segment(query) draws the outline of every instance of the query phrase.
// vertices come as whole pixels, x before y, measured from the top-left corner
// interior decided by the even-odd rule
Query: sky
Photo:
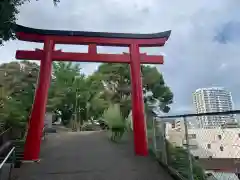
[[[165,57],[165,64],[156,66],[164,77],[166,84],[170,87],[174,94],[174,101],[171,112],[176,113],[194,112],[195,111],[192,101],[192,94],[196,89],[205,87],[218,86],[224,87],[232,93],[235,109],[240,109],[240,81],[238,78],[240,67],[240,0],[200,0],[196,1],[188,0],[116,0],[89,0],[85,1],[75,0],[62,0],[57,7],[54,7],[51,1],[42,0],[38,1],[32,0],[32,3],[27,3],[20,7],[20,12],[17,23],[26,26],[35,28],[67,30],[92,31],[110,32],[139,33],[153,33],[168,30],[173,30],[170,38],[164,47],[158,48],[147,48],[140,50],[149,54],[163,54]],[[42,47],[42,44],[24,42],[16,41],[6,42],[4,46],[0,47],[0,63],[13,61],[16,49],[33,49]],[[87,52],[87,47],[83,46],[70,46],[63,45],[55,47],[64,51],[83,52]],[[90,74],[96,70],[99,65],[95,63],[82,63],[82,69],[84,73]],[[125,48],[121,48],[99,47],[98,52],[113,53],[121,53],[128,50]]]

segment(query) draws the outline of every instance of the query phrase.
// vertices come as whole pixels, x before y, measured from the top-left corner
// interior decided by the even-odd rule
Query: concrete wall
[[[194,156],[198,156],[201,158],[206,158],[210,156],[214,158],[240,158],[240,128],[232,128],[230,129],[189,129],[188,132],[189,135],[194,135],[195,137],[190,139],[190,145],[195,146],[191,151],[194,155]],[[185,142],[185,131],[179,131],[172,129],[173,130],[168,130],[167,135],[168,140],[177,146],[182,146]]]

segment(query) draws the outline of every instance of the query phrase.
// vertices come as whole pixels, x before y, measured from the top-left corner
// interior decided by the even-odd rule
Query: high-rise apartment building
[[[196,112],[199,113],[215,112],[228,111],[233,109],[233,104],[232,97],[230,92],[223,88],[217,87],[214,87],[210,88],[205,88],[197,89],[193,94],[193,100],[196,108]],[[199,117],[197,118],[198,124],[200,128],[214,128],[226,123],[226,122],[230,122],[235,121],[234,115],[217,115],[213,116],[205,116]]]

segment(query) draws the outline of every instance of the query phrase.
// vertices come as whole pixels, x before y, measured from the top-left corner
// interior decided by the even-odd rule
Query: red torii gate
[[[148,154],[143,101],[143,97],[140,64],[163,64],[163,56],[140,54],[139,47],[153,47],[164,46],[170,35],[171,31],[167,31],[154,34],[136,34],[114,33],[91,32],[75,31],[46,30],[29,28],[24,26],[16,25],[15,29],[17,38],[21,40],[33,42],[41,42],[45,44],[43,50],[27,51],[29,50],[18,50],[16,53],[16,59],[33,60],[40,60],[41,62],[37,89],[36,87],[35,97],[29,123],[29,127],[24,150],[24,160],[37,161],[39,158],[41,139],[48,93],[48,90],[51,79],[51,75],[52,61],[67,61],[90,62],[117,63],[126,63],[130,64],[131,75],[132,103],[134,137],[134,150],[136,155],[147,156]],[[61,52],[63,51],[54,50],[55,44],[69,44],[88,45],[88,53]],[[106,46],[113,46],[130,47],[130,54],[101,54],[97,53],[97,45]]]

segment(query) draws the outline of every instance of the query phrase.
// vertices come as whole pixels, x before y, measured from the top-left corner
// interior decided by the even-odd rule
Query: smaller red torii
[[[148,154],[145,121],[144,114],[143,97],[140,64],[163,64],[163,56],[157,55],[140,54],[139,47],[151,47],[164,46],[170,35],[171,31],[169,31],[153,34],[136,34],[114,33],[93,32],[75,31],[46,30],[29,28],[19,25],[15,25],[15,29],[17,37],[20,40],[35,42],[41,42],[45,44],[43,50],[37,48],[35,51],[23,50],[18,50],[16,53],[16,59],[33,60],[40,60],[41,62],[37,88],[35,93],[35,97],[29,123],[29,127],[24,150],[24,160],[37,161],[39,158],[42,131],[44,123],[45,111],[47,102],[48,90],[50,84],[51,76],[52,61],[66,61],[89,62],[116,63],[126,63],[130,64],[131,79],[133,123],[134,135],[134,149],[136,155],[147,156]],[[88,45],[88,53],[63,52],[60,50],[54,50],[55,44],[71,44]],[[101,54],[97,52],[97,45],[106,46],[114,46],[129,47],[131,53],[115,54]]]

